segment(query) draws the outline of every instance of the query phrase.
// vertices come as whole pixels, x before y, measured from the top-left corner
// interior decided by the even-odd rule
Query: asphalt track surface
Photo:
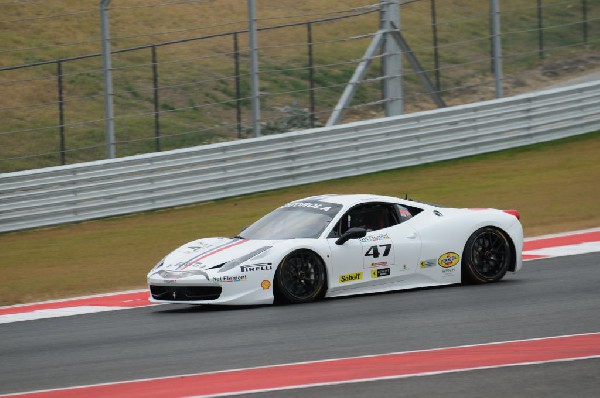
[[[0,394],[230,369],[337,358],[586,333],[600,332],[600,253],[528,261],[520,273],[508,276],[498,284],[434,288],[327,300],[307,305],[239,308],[213,308],[169,305],[5,324],[0,326]],[[488,397],[522,396],[533,397],[597,397],[600,390],[600,358],[574,361],[517,366],[389,380],[335,385],[252,394],[252,397],[363,397],[435,396]]]

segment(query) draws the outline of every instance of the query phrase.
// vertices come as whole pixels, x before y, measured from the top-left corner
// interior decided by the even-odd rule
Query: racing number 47
[[[369,247],[369,248],[365,254],[365,256],[373,256],[371,257],[376,258],[380,257],[380,253],[383,257],[388,256],[391,249],[392,244],[384,244],[382,245],[376,245]],[[383,254],[382,255],[377,247],[384,248]]]

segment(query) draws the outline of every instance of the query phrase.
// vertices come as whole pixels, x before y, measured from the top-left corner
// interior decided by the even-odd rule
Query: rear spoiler
[[[520,214],[517,210],[513,209],[508,209],[510,210],[503,210],[503,212],[504,212],[511,215],[515,216],[519,221],[521,219]]]

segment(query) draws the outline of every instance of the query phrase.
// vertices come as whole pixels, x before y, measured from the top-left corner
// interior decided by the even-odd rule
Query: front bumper
[[[219,299],[222,293],[222,287],[218,286],[181,286],[172,284],[170,285],[149,285],[149,287],[152,299],[159,301],[183,301],[187,302],[192,301],[210,301]]]
[[[148,278],[148,285],[150,292],[150,301],[156,303],[198,304],[249,305],[272,304],[274,300],[272,282],[272,276],[254,275],[242,280],[224,278],[219,282],[202,279],[185,278],[176,280],[163,279],[159,276],[152,276]]]

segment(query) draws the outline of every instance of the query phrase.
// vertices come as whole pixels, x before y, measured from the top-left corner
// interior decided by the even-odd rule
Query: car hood
[[[187,270],[209,269],[231,261],[257,256],[272,246],[275,241],[252,240],[237,238],[205,238],[190,242],[180,247],[166,256],[161,269],[166,270],[180,271]]]

